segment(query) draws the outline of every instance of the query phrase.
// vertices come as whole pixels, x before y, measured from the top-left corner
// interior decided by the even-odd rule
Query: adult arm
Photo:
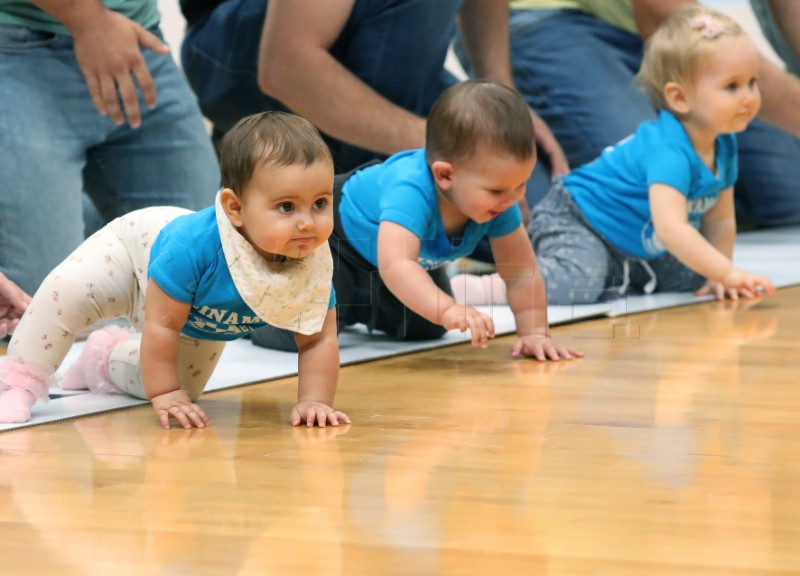
[[[333,426],[350,423],[349,417],[342,412],[332,409],[338,382],[340,358],[337,337],[336,308],[330,308],[327,313],[321,332],[309,335],[296,334],[295,338],[298,348],[298,401],[291,414],[291,425],[298,426],[304,421],[308,427],[313,427],[316,421],[321,428],[329,424]]]
[[[759,116],[764,120],[795,135],[800,137],[800,80],[777,66],[762,56],[759,77],[759,84],[762,95],[762,106]],[[633,12],[641,36],[645,40],[651,36],[662,22],[674,13],[685,7],[698,4],[695,0],[633,0]],[[794,32],[795,43],[800,43],[800,23],[793,21],[790,32]],[[785,4],[793,4],[792,13],[800,12],[797,0]],[[774,2],[773,5],[783,4],[785,2]]]
[[[32,0],[32,3],[58,20],[69,30],[74,40],[74,53],[79,66],[85,78],[92,101],[100,114],[110,116],[117,126],[123,123],[126,115],[131,127],[136,128],[142,123],[134,77],[140,89],[147,107],[152,108],[156,106],[156,88],[141,52],[144,47],[160,54],[169,54],[169,48],[157,37],[136,23],[118,13],[108,10],[100,0]],[[119,105],[120,98],[123,105]]]
[[[330,136],[353,145],[388,155],[402,150],[423,147],[425,140],[425,120],[393,104],[359,79],[333,57],[329,51],[341,33],[353,8],[355,0],[270,0],[259,49],[258,72],[259,86],[263,92],[279,100],[293,111],[306,118]]]
[[[514,86],[510,62],[510,49],[508,25],[509,11],[508,1],[502,0],[465,0],[459,16],[459,23],[470,64],[476,77],[491,80],[510,87]]]
[[[508,0],[465,0],[459,16],[460,27],[470,63],[476,77],[491,80],[509,87],[516,89],[511,69],[509,32],[508,28],[509,10]],[[551,170],[554,175],[566,173],[569,169],[565,154],[549,127],[532,109],[531,114],[537,142],[543,153],[548,157]]]
[[[784,70],[762,57],[761,66],[758,81],[762,97],[762,106],[759,115],[762,119],[800,138],[800,79]]]
[[[769,6],[776,24],[781,32],[782,36],[797,58],[800,59],[800,3],[796,0],[768,0]]]
[[[643,40],[647,40],[666,19],[676,12],[686,7],[699,4],[694,0],[632,0],[633,15],[636,22],[639,33]]]
[[[190,400],[187,394],[181,389],[177,366],[180,331],[187,321],[190,308],[190,304],[179,302],[167,294],[154,280],[149,279],[145,302],[145,320],[142,336],[140,354],[141,371],[146,394],[159,418],[164,429],[169,429],[169,417],[175,417],[184,428],[198,427],[203,428],[209,423],[204,411]]]

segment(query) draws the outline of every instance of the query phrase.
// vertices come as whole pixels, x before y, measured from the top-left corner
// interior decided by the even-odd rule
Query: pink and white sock
[[[56,383],[53,374],[28,364],[16,357],[10,357],[0,365],[0,422],[5,423],[25,422],[30,419],[30,408],[40,399],[46,402],[49,398],[48,388]]]
[[[73,390],[88,389],[93,392],[106,393],[118,393],[119,391],[112,383],[108,373],[108,362],[113,349],[120,343],[128,340],[132,337],[130,330],[115,325],[111,325],[91,333],[86,341],[84,349],[79,357],[67,370],[61,379],[61,388]]]
[[[507,304],[506,284],[498,274],[494,273],[487,275],[459,274],[451,277],[451,287],[453,291],[455,300],[459,304],[470,306],[487,305],[503,305]]]

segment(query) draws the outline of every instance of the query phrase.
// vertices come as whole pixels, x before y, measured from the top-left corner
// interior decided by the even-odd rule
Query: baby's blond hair
[[[719,38],[744,35],[742,28],[732,19],[726,15],[704,6],[692,6],[678,12],[665,21],[646,43],[644,58],[636,79],[637,84],[642,87],[659,109],[669,109],[664,93],[665,86],[670,82],[685,83],[692,82]]]

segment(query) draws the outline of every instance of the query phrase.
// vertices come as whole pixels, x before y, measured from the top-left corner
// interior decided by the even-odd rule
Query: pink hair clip
[[[717,37],[722,34],[723,30],[722,22],[711,14],[702,14],[695,17],[691,22],[691,27],[696,30],[699,30],[705,38],[712,39]]]

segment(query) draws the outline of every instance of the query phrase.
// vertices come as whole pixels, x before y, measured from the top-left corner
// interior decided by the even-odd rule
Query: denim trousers
[[[142,51],[157,91],[157,107],[148,111],[140,95],[141,127],[133,130],[126,124],[117,127],[109,117],[100,115],[92,103],[84,77],[74,56],[72,38],[38,31],[20,26],[0,25],[0,218],[0,270],[32,295],[46,275],[84,240],[83,192],[87,193],[106,222],[133,210],[154,205],[171,205],[196,210],[212,204],[220,179],[217,160],[192,91],[171,56]]]
[[[643,53],[643,44],[640,38],[582,11],[581,10],[512,10],[509,23],[514,80],[528,103],[550,126],[574,168],[594,159],[607,147],[632,134],[641,122],[657,118],[656,111],[648,98],[634,83],[634,77],[640,66]],[[800,197],[796,182],[796,167],[800,162],[800,138],[756,118],[744,132],[737,135],[739,146],[739,178],[735,191],[737,217],[756,226],[800,224]]]
[[[794,53],[779,28],[771,11],[769,4],[769,0],[750,0],[751,6],[755,14],[764,35],[767,39],[772,47],[785,64],[788,71],[797,76],[800,76],[800,55]]]
[[[433,103],[446,88],[456,83],[457,79],[443,67],[463,0],[355,0],[352,11],[339,37],[329,51],[345,68],[378,93],[398,106],[425,117]],[[191,85],[197,94],[202,111],[215,124],[215,135],[225,132],[244,116],[266,110],[285,110],[284,105],[260,92],[257,76],[259,46],[268,0],[224,0],[209,16],[196,22],[188,31],[182,47],[182,63]],[[337,172],[346,172],[370,160],[383,156],[329,138]]]

